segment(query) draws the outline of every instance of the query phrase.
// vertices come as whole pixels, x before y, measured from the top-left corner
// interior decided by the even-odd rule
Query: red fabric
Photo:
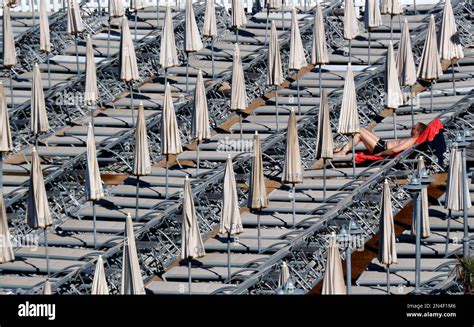
[[[376,161],[384,159],[384,157],[380,156],[368,155],[362,152],[358,152],[355,157],[355,162],[358,163],[362,163],[366,161]]]
[[[416,142],[417,144],[421,144],[427,141],[432,141],[437,134],[438,134],[440,130],[444,128],[444,127],[441,121],[437,118],[430,123],[417,140]]]

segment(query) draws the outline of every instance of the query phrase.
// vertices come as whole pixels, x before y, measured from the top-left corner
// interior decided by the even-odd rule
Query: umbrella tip
[[[130,218],[131,220],[131,216],[130,212],[127,212],[127,219],[129,219]]]
[[[36,146],[33,146],[32,148],[32,152],[37,152]]]
[[[143,106],[143,101],[140,101],[139,104],[139,106]]]
[[[185,181],[188,181],[189,180],[189,176],[187,175],[185,175]]]
[[[386,178],[384,181],[384,184],[388,184],[388,180]]]
[[[231,159],[231,155],[229,152],[227,155],[227,159]]]
[[[256,132],[255,130],[255,135],[259,135],[257,130]]]

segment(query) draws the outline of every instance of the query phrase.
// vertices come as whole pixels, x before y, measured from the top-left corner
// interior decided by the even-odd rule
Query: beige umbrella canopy
[[[49,279],[48,279],[44,282],[43,289],[43,295],[52,295],[52,288],[51,283]]]
[[[255,132],[254,139],[254,150],[252,158],[252,166],[249,189],[247,206],[252,209],[257,209],[257,210],[268,207],[269,203],[267,195],[263,166],[261,145],[260,142],[260,138],[257,131]]]
[[[193,139],[195,139],[199,141],[208,140],[211,138],[211,133],[209,123],[209,117],[206,94],[203,78],[201,69],[199,70],[196,84],[194,100],[194,110],[193,110],[191,131]]]
[[[163,105],[161,121],[161,152],[163,155],[178,154],[182,152],[182,147],[174,107],[172,99],[170,85],[167,83],[166,87]]]
[[[303,182],[303,171],[300,152],[298,134],[295,112],[292,110],[289,117],[287,131],[286,144],[286,148],[284,166],[281,179],[282,183],[289,183],[294,184]]]
[[[396,61],[396,65],[398,73],[398,77],[401,85],[404,86],[411,86],[415,84],[417,79],[416,76],[416,68],[413,55],[410,36],[409,27],[408,23],[405,17],[400,41]]]
[[[109,295],[109,291],[106,279],[105,271],[102,256],[99,256],[99,257],[96,263],[96,267],[95,269],[93,281],[91,289],[91,294],[94,295]]]
[[[99,97],[98,92],[97,83],[96,68],[96,64],[94,58],[93,48],[92,43],[90,36],[87,36],[86,45],[86,76],[85,89],[84,100],[87,104],[91,105],[95,103]]]
[[[36,62],[33,71],[32,89],[31,100],[31,130],[36,136],[40,133],[47,132],[50,127],[48,121],[43,90],[41,75],[38,64]]]
[[[319,113],[316,143],[316,158],[321,159],[333,159],[333,138],[330,120],[329,107],[326,89],[322,89],[322,94]]]
[[[420,219],[421,223],[421,237],[426,238],[431,235],[430,226],[429,204],[428,199],[428,188],[426,187],[421,190],[421,215]],[[424,161],[421,156],[418,160],[418,174],[420,174],[422,170],[424,170],[425,166]],[[411,233],[416,236],[416,221],[413,219]]]
[[[280,273],[278,283],[278,287],[281,288],[285,285],[290,277],[290,274],[288,264],[287,266],[286,262],[283,262],[280,266]]]
[[[173,25],[172,20],[171,10],[169,5],[166,10],[165,19],[162,32],[160,50],[160,57],[159,59],[161,67],[167,68],[172,67],[179,65],[178,58]]]
[[[348,40],[352,40],[353,39],[360,34],[357,18],[355,14],[355,9],[353,0],[345,0],[344,3],[344,16],[343,20],[344,32],[344,38]]]
[[[85,179],[86,196],[89,201],[97,201],[101,199],[104,195],[97,157],[96,152],[96,148],[93,127],[89,122],[88,126],[87,141],[87,149],[86,153],[87,161],[87,165]]]
[[[386,107],[389,108],[395,109],[403,104],[403,98],[398,78],[398,72],[396,66],[395,59],[392,42],[390,41],[389,43],[386,60],[385,79],[385,99]],[[395,132],[396,130],[394,125]]]
[[[296,17],[296,12],[295,8],[292,8],[291,32],[290,37],[290,51],[288,68],[290,69],[299,71],[303,67],[307,66],[307,63],[303,45],[302,42],[299,26]]]
[[[436,38],[435,23],[434,17],[435,16],[431,15],[427,33],[423,50],[419,66],[417,75],[419,79],[426,80],[434,80],[439,78],[442,74],[442,68],[438,51],[438,47]]]
[[[231,110],[241,111],[247,109],[247,96],[246,92],[244,74],[243,70],[240,56],[240,52],[238,44],[235,44],[234,47],[233,60],[232,79],[231,102]]]
[[[364,25],[367,30],[378,27],[382,25],[382,19],[380,9],[379,1],[377,0],[366,0],[365,2],[364,21]]]
[[[347,72],[344,87],[342,99],[342,103],[340,112],[340,116],[338,129],[338,133],[345,134],[354,134],[359,132],[360,128],[359,118],[357,106],[357,102],[355,86],[352,70],[350,62],[347,66]]]
[[[10,13],[10,8],[6,5],[3,10],[3,43],[4,41],[3,48],[3,63],[5,67],[12,67],[16,66],[17,62],[16,52],[12,26],[11,22]]]
[[[32,154],[29,190],[28,194],[27,207],[26,221],[29,226],[34,229],[41,228],[46,228],[52,225],[53,223],[48,202],[40,160],[36,148],[33,146]]]
[[[463,195],[468,198],[467,205],[466,209],[470,209],[472,206],[469,189],[469,181],[462,178],[462,151],[456,148],[452,148],[450,156],[450,163],[448,175],[446,195],[445,196],[445,208],[450,210],[459,211],[464,211],[463,200]],[[463,194],[463,189],[467,191]]]
[[[10,125],[9,121],[8,110],[4,90],[4,86],[2,81],[0,81],[0,152],[7,152],[12,151],[13,146],[12,141]],[[0,173],[1,175],[1,170]]]
[[[216,37],[217,35],[216,13],[215,12],[215,4],[213,0],[206,0],[206,6],[205,11],[204,22],[202,30],[202,35],[206,37]]]
[[[439,48],[440,58],[443,60],[449,60],[460,59],[464,57],[462,46],[460,43],[455,20],[452,7],[450,0],[446,0],[445,2],[439,40]]]
[[[136,56],[135,50],[130,31],[128,21],[128,19],[124,17],[122,20],[121,32],[120,49],[120,79],[128,82],[140,79],[139,78],[139,74]]]
[[[232,10],[231,23],[233,27],[237,27],[238,28],[246,24],[247,24],[247,19],[244,10],[243,5],[243,1],[241,0],[232,0]]]
[[[134,233],[132,220],[130,214],[127,214],[124,238],[124,243],[122,264],[121,295],[136,295],[145,294],[144,283],[141,274]]]
[[[69,0],[67,11],[68,13],[68,19],[67,30],[68,34],[75,35],[79,34],[84,31],[84,26],[81,18],[81,14],[80,9],[76,0]]]
[[[267,0],[266,3],[267,8],[272,9],[277,9],[281,7],[282,5],[282,0]]]
[[[125,15],[125,12],[123,4],[121,0],[109,0],[110,7],[109,10],[109,16],[113,18],[118,17]]]
[[[15,260],[15,258],[11,242],[11,238],[8,226],[8,219],[5,208],[4,203],[3,195],[4,194],[0,193],[0,238],[1,242],[0,251],[0,263],[10,262]]]
[[[347,294],[346,286],[345,286],[343,273],[342,264],[339,252],[339,247],[334,233],[330,238],[329,243],[327,259],[323,282],[322,291],[321,291],[323,295],[343,295]]]
[[[243,227],[241,219],[238,200],[237,187],[232,161],[232,160],[229,154],[226,163],[226,168],[225,172],[223,185],[224,189],[223,195],[221,217],[219,230],[221,234],[226,234],[235,235],[243,232]]]
[[[403,13],[403,9],[400,0],[382,0],[382,7],[381,12],[382,14],[399,15]]]
[[[267,85],[272,85],[274,86],[279,85],[284,82],[283,73],[281,62],[280,47],[278,38],[278,34],[276,30],[275,23],[276,22],[272,21],[270,36],[269,45],[267,70]]]
[[[320,3],[317,3],[316,8],[314,21],[313,36],[313,45],[312,50],[311,63],[315,65],[320,65],[329,63],[328,49],[326,41],[326,36],[324,24],[324,20]]]
[[[382,201],[380,219],[379,253],[378,258],[379,262],[386,265],[397,263],[396,241],[395,236],[393,213],[390,188],[387,180],[386,179],[383,186]]]
[[[130,9],[134,10],[135,11],[140,10],[145,8],[145,1],[141,0],[131,0],[130,3]]]
[[[205,254],[205,250],[200,231],[195,209],[191,187],[189,178],[186,176],[184,184],[184,189],[182,211],[182,229],[181,236],[182,234],[181,251],[181,259],[191,259],[203,257]]]
[[[203,48],[203,44],[200,36],[198,27],[196,21],[193,7],[192,0],[186,0],[185,13],[185,35],[184,50],[187,52],[194,52],[198,51]]]
[[[151,162],[148,143],[147,128],[146,130],[145,117],[143,103],[141,102],[139,106],[137,121],[137,125],[135,131],[135,150],[133,172],[134,176],[145,176],[151,174]]]
[[[49,53],[51,52],[50,33],[48,18],[46,9],[46,0],[40,0],[39,13],[40,36],[40,48],[39,46],[40,51],[43,51]]]

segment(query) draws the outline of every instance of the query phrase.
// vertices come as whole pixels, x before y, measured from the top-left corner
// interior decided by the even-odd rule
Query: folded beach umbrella
[[[370,66],[371,62],[370,58],[371,56],[371,29],[376,28],[382,25],[382,19],[380,9],[379,0],[365,0],[364,20],[364,24],[365,28],[368,32],[368,63]]]
[[[52,295],[52,288],[51,283],[49,279],[48,279],[44,282],[43,289],[43,295]]]
[[[303,46],[299,27],[298,22],[296,18],[296,13],[295,8],[292,8],[291,30],[290,35],[290,51],[288,67],[289,70],[294,70],[298,73],[303,67],[307,66],[307,64],[304,47]],[[296,82],[297,88],[298,110],[298,114],[302,113],[301,112],[300,97],[299,77],[297,73]]]
[[[347,294],[347,290],[344,281],[344,277],[343,273],[342,264],[339,252],[339,246],[337,242],[335,234],[330,236],[328,249],[327,253],[327,258],[323,282],[321,294],[324,295],[343,295]]]
[[[41,75],[38,64],[35,63],[33,71],[32,89],[31,98],[31,122],[30,127],[32,132],[35,136],[36,140],[36,147],[38,144],[38,137],[40,133],[47,132],[50,128],[47,115],[43,90]]]
[[[80,9],[78,4],[76,0],[68,0],[67,17],[68,17],[67,24],[67,33],[74,36],[75,44],[76,61],[77,75],[80,75],[79,59],[78,46],[78,38],[79,34],[85,30],[81,15]]]
[[[87,35],[86,46],[86,78],[85,87],[84,100],[87,105],[91,107],[91,117],[93,120],[93,115],[92,111],[96,102],[99,97],[97,84],[96,67],[93,50],[92,39]]]
[[[13,76],[14,72],[13,69],[17,63],[17,58],[16,54],[15,43],[11,21],[10,14],[10,7],[4,5],[3,14],[3,64],[6,68],[10,68],[9,80],[10,82],[9,89],[10,87],[10,106],[13,110],[14,106],[14,99]]]
[[[171,9],[168,5],[165,16],[165,22],[164,22],[161,36],[160,53],[159,62],[161,67],[165,68],[165,85],[167,85],[167,72],[168,68],[173,67],[179,65],[179,62],[177,54],[177,49],[175,40],[174,29],[172,21]]]
[[[39,22],[40,30],[40,45],[39,50],[46,53],[47,58],[48,76],[48,87],[51,87],[50,66],[50,54],[52,50],[51,47],[50,36],[50,32],[47,12],[46,9],[46,0],[40,0],[39,7],[39,18],[40,24]]]
[[[390,40],[393,41],[393,16],[403,14],[403,10],[402,5],[400,0],[382,0],[382,6],[381,13],[384,14],[389,14],[391,19],[390,20]],[[400,29],[401,27],[401,20],[400,22]],[[399,18],[400,20],[400,15]]]
[[[196,83],[194,99],[194,108],[192,116],[192,120],[191,129],[192,138],[197,141],[197,152],[196,175],[200,174],[199,173],[200,160],[199,153],[199,147],[201,142],[207,140],[211,139],[211,134],[209,120],[209,115],[208,110],[206,93],[201,69],[199,70],[197,79]]]
[[[186,64],[186,93],[188,93],[189,81],[189,53],[198,51],[202,49],[203,45],[199,31],[196,21],[192,3],[192,0],[186,0],[185,13],[185,32],[184,49],[187,57]]]
[[[244,9],[243,4],[243,0],[231,0],[232,7],[231,10],[231,26],[235,28],[236,42],[237,44],[238,42],[238,31],[240,27],[247,24],[247,20]]]
[[[109,0],[109,13],[108,26],[107,47],[107,58],[111,57],[110,56],[110,45],[111,27],[113,19],[116,18],[121,17],[125,15],[125,11],[122,2],[122,0]]]
[[[230,109],[236,111],[239,115],[240,131],[240,135],[241,141],[243,137],[242,126],[242,113],[247,107],[247,97],[245,81],[243,69],[241,61],[240,52],[237,42],[234,46],[233,59],[232,74],[231,97]]]
[[[329,107],[326,89],[323,89],[321,95],[320,108],[319,112],[318,121],[316,143],[316,159],[323,159],[323,200],[327,199],[326,198],[326,161],[333,158],[333,138],[331,125],[330,120]]]
[[[133,11],[134,11],[134,37],[135,41],[137,40],[137,36],[138,16],[138,11],[143,9],[145,8],[145,4],[144,0],[130,0],[130,5],[129,9]],[[158,6],[157,9],[158,11]]]
[[[283,262],[280,266],[280,271],[278,283],[278,287],[281,288],[285,285],[290,277],[290,274],[288,264],[287,266],[286,262]]]
[[[91,294],[94,295],[109,295],[109,289],[107,283],[102,255],[101,257],[100,255],[96,263],[96,266],[94,274],[93,281],[91,288]]]
[[[284,8],[282,2],[282,0],[267,0],[265,5],[267,9],[267,16],[265,28],[265,44],[267,44],[267,39],[269,18],[269,14],[271,9],[276,9],[281,8],[282,20],[282,27],[284,31]]]
[[[400,88],[400,84],[398,78],[398,72],[396,66],[395,57],[391,40],[389,43],[385,65],[385,81],[384,85],[385,97],[385,104],[386,108],[393,109],[393,124],[395,140],[397,140],[397,131],[396,110],[399,106],[403,105],[403,96]]]
[[[428,196],[428,189],[426,187],[422,189],[420,194],[421,198],[421,215],[420,219],[421,223],[421,238],[427,238],[431,236],[430,225],[429,205]],[[421,173],[425,168],[423,157],[418,158],[418,175],[421,175]],[[412,235],[416,236],[416,221],[412,221],[412,227],[411,231]]]
[[[349,64],[351,61],[351,44],[352,40],[360,34],[359,26],[358,25],[358,21],[355,13],[354,0],[344,0],[344,12],[343,23],[344,31],[343,33],[344,39],[349,40]]]
[[[390,294],[390,265],[398,263],[397,262],[396,241],[395,234],[393,214],[393,209],[392,205],[390,188],[387,180],[385,180],[383,186],[381,210],[380,216],[379,239],[379,250],[378,259],[380,263],[386,265],[387,283],[387,294]]]
[[[319,74],[319,91],[321,97],[322,85],[322,64],[329,64],[328,46],[327,46],[325,29],[324,24],[324,20],[320,3],[317,3],[316,8],[314,22],[312,42],[313,46],[312,47],[311,63],[314,65],[320,65],[318,70]]]
[[[126,220],[123,247],[122,272],[121,279],[121,295],[138,295],[145,294],[144,283],[141,274],[137,250],[136,246],[132,220],[130,214],[128,214]]]
[[[217,27],[216,18],[215,5],[214,0],[206,0],[206,4],[204,20],[202,32],[203,37],[211,38],[211,51],[212,73],[213,80],[215,76],[214,67],[214,40],[217,36]]]
[[[205,256],[205,250],[200,231],[195,209],[191,187],[189,178],[186,175],[184,186],[182,212],[182,226],[181,235],[182,239],[181,244],[181,260],[187,260],[188,264],[188,291],[191,295],[191,276],[192,260],[198,258]]]
[[[8,217],[7,217],[5,205],[4,206],[3,192],[0,193],[0,238],[2,242],[0,248],[0,264],[3,263],[15,261],[15,257],[11,241],[11,236],[9,231],[8,222]]]
[[[284,78],[281,60],[280,47],[277,33],[274,21],[272,21],[272,25],[270,35],[268,56],[267,67],[267,79],[266,84],[271,86],[275,86],[275,99],[276,119],[276,123],[277,133],[279,130],[279,119],[278,96],[278,91],[277,89],[278,85],[283,84]]]

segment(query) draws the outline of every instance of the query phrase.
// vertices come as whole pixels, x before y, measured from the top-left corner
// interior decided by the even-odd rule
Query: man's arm
[[[398,145],[392,148],[390,148],[381,152],[377,154],[374,155],[378,156],[391,156],[401,152],[411,147],[415,144],[415,140],[411,138],[403,141]]]

